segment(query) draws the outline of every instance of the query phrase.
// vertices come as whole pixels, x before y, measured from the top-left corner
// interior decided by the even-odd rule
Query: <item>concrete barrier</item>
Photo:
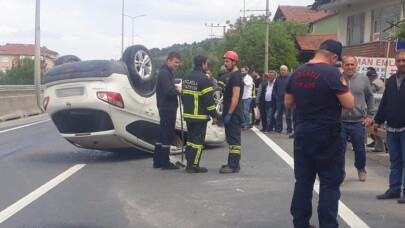
[[[36,96],[35,93],[35,89],[33,85],[20,85],[14,86],[8,85],[0,86],[0,122],[40,114],[41,110],[37,106]]]

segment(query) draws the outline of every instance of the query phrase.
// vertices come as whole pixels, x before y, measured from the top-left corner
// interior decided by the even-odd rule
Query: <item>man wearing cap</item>
[[[358,177],[360,181],[365,181],[367,177],[366,167],[366,152],[364,143],[365,141],[365,128],[370,127],[373,121],[372,119],[375,113],[374,106],[374,99],[372,89],[367,77],[356,72],[357,66],[357,59],[353,56],[345,56],[342,62],[343,76],[355,99],[355,107],[351,110],[343,108],[342,111],[342,145],[343,153],[345,153],[348,139],[350,137],[354,152],[355,162],[354,164],[358,172]]]
[[[243,118],[243,107],[241,99],[242,97],[244,87],[243,76],[238,68],[237,63],[239,60],[237,53],[231,51],[227,51],[223,58],[225,67],[229,73],[229,79],[226,83],[223,100],[223,115],[224,119],[226,140],[229,145],[229,151],[228,160],[227,164],[222,166],[219,172],[224,174],[228,173],[235,173],[239,172],[240,168],[239,164],[241,155],[241,121]]]
[[[291,207],[293,218],[294,227],[310,227],[309,221],[312,215],[312,194],[316,175],[319,175],[320,187],[318,209],[319,227],[338,227],[337,215],[338,211],[338,202],[340,198],[340,185],[343,180],[343,171],[342,167],[344,159],[341,142],[341,107],[352,109],[354,105],[354,99],[339,70],[332,66],[341,58],[342,46],[340,42],[333,40],[326,40],[321,45],[314,58],[309,62],[299,67],[291,76],[286,88],[285,101],[286,108],[294,108],[297,112],[294,146],[294,171],[296,182]]]

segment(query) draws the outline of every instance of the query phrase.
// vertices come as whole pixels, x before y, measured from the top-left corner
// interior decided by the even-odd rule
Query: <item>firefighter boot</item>
[[[200,149],[189,147],[190,149],[188,150],[187,167],[186,169],[187,173],[202,173],[207,172],[207,168],[203,167],[199,167],[199,163],[201,155],[200,151]]]

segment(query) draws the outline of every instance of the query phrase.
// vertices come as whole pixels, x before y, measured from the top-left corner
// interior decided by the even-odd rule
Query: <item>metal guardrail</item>
[[[0,97],[16,96],[35,95],[35,86],[33,85],[0,85]],[[44,88],[45,87],[41,86],[41,94],[43,94]]]

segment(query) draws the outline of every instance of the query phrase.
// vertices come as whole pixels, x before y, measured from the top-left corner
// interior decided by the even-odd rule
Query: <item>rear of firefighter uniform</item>
[[[243,77],[239,69],[238,71],[231,73],[228,77],[224,77],[222,82],[225,86],[224,92],[223,107],[223,118],[227,115],[231,104],[233,93],[233,87],[235,86],[240,87],[239,101],[235,109],[232,114],[229,124],[225,124],[225,130],[226,140],[229,146],[229,150],[228,161],[227,165],[221,167],[221,173],[227,173],[222,171],[228,167],[232,172],[237,172],[241,169],[239,164],[241,156],[241,124],[243,117],[243,112],[242,97],[244,86]]]
[[[187,131],[188,129],[186,148],[187,172],[205,172],[208,170],[203,167],[199,167],[202,151],[204,147],[204,143],[206,134],[207,123],[211,117],[216,118],[218,115],[213,96],[213,89],[209,80],[204,71],[201,67],[196,67],[193,71],[186,76],[182,83],[183,92],[182,99],[184,106],[184,118],[187,123]]]

